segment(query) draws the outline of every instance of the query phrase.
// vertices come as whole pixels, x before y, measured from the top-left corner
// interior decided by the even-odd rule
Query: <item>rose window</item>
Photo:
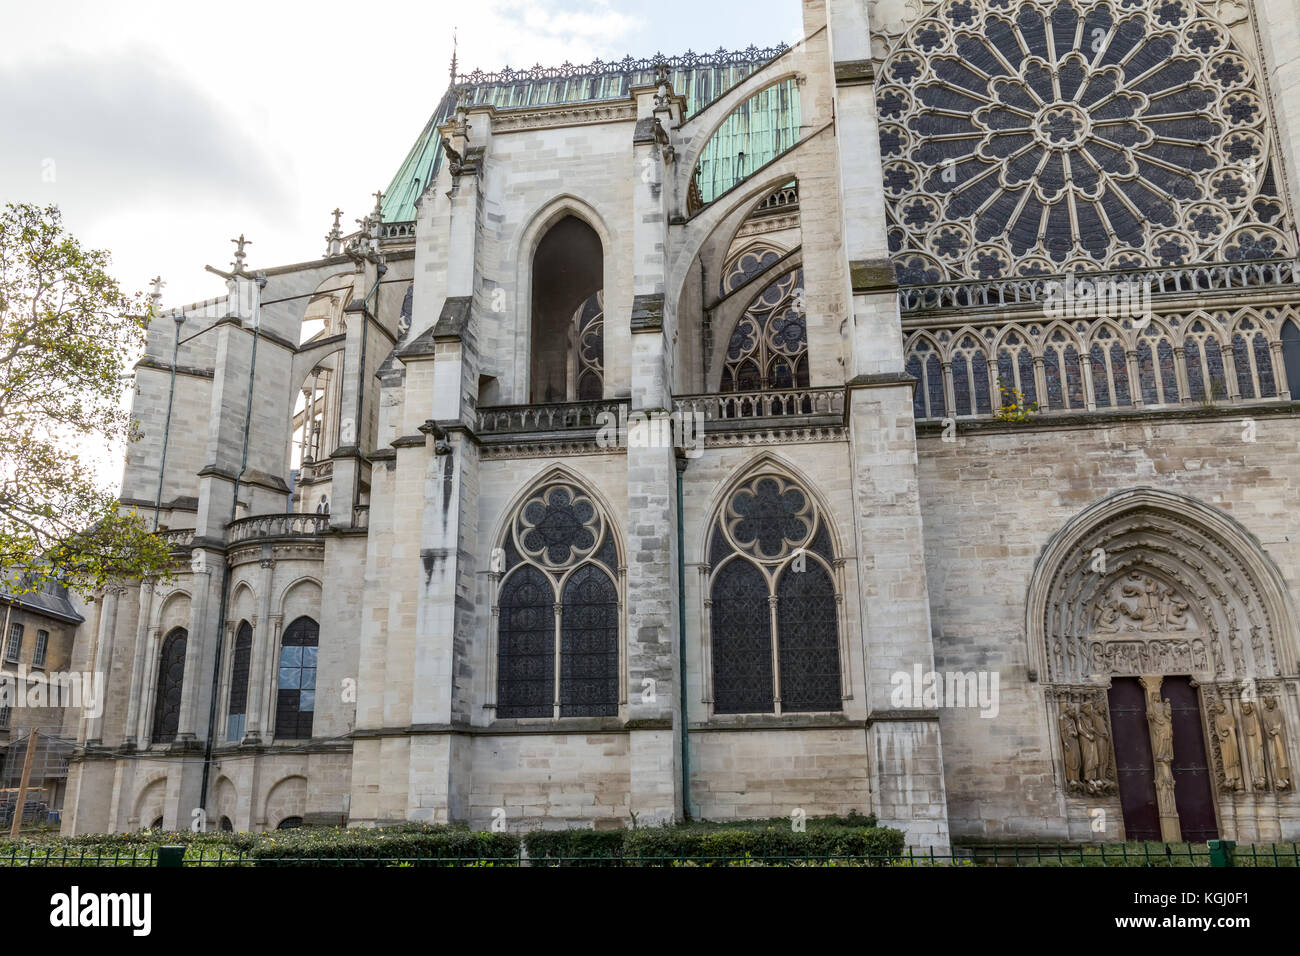
[[[877,92],[891,250],[903,284],[1282,257],[1294,254],[1262,97],[1253,70],[1228,31],[1193,0],[947,0],[911,28],[884,64]]]

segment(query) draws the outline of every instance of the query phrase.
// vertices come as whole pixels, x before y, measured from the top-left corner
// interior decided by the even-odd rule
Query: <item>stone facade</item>
[[[178,562],[173,579],[102,596],[80,640],[111,689],[103,718],[81,722],[64,827],[74,833],[204,823],[248,830],[316,822],[367,826],[411,819],[525,827],[872,812],[920,847],[981,840],[1114,839],[1139,834],[1113,750],[1133,744],[1119,690],[1142,678],[1159,825],[1200,833],[1178,800],[1203,783],[1215,832],[1247,841],[1300,838],[1291,768],[1299,723],[1300,471],[1292,379],[1300,374],[1294,223],[1297,3],[1174,3],[1163,13],[1093,2],[1099,75],[1116,77],[1101,51],[1125,37],[1114,16],[1143,16],[1157,64],[1236,78],[1215,123],[1258,111],[1244,137],[1273,163],[1232,228],[1178,262],[1153,226],[1119,258],[1075,236],[1068,270],[1130,269],[1151,296],[1143,313],[1073,315],[1052,323],[1050,278],[1068,271],[1047,212],[1039,247],[946,257],[968,227],[954,211],[931,236],[907,217],[939,209],[947,180],[930,99],[1020,74],[965,49],[976,76],[952,52],[1013,7],[1032,19],[1057,6],[1034,1],[804,0],[804,40],[773,56],[576,69],[604,92],[515,103],[511,77],[471,75],[452,94],[359,234],[331,233],[323,259],[257,271],[237,256],[224,297],[160,313],[137,374],[136,415],[146,436],[129,452],[121,498],[168,534]],[[1105,117],[1065,132],[1047,103],[1037,149],[1083,148]],[[722,154],[738,172],[704,200],[697,171]],[[911,684],[932,672],[976,695],[959,703]],[[535,354],[570,356],[547,373],[552,402],[535,393]],[[1175,685],[1195,691],[1165,734],[1162,713]],[[1173,27],[1195,20],[1207,51],[1178,48]],[[1020,413],[993,376],[1007,376],[1041,411]],[[933,168],[926,189],[900,194],[908,165]],[[1222,166],[1203,166],[1194,188],[1224,190]],[[1200,161],[1172,149],[1156,166]]]

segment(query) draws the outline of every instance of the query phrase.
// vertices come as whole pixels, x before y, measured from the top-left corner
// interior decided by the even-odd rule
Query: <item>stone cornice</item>
[[[529,130],[625,122],[635,123],[637,119],[637,105],[634,97],[621,100],[604,100],[590,103],[560,104],[522,109],[499,110],[494,107],[485,107],[491,117],[491,127],[493,135]],[[484,108],[476,108],[473,112],[478,112]]]

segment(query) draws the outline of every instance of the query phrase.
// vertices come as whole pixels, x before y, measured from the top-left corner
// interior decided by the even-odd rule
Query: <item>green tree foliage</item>
[[[122,381],[145,342],[150,315],[145,296],[125,294],[109,273],[109,253],[85,249],[64,228],[58,208],[8,203],[0,216],[0,577],[26,582],[19,586],[34,589],[53,578],[87,592],[112,581],[138,580],[146,575],[165,572],[169,564],[168,548],[135,513],[124,510],[80,458],[77,450],[95,442],[111,443],[136,438],[129,413],[122,408]]]

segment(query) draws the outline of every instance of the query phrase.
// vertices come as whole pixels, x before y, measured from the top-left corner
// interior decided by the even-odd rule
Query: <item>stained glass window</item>
[[[803,301],[803,269],[797,269],[775,279],[763,289],[740,318],[730,338],[721,380],[721,392],[739,392],[783,388],[806,388],[809,383],[808,349],[805,311]]]
[[[187,631],[182,628],[177,628],[168,633],[161,647],[157,680],[154,716],[151,739],[153,743],[172,743],[178,732],[183,683],[187,637]]]
[[[1094,0],[964,0],[934,4],[898,41],[883,63],[876,92],[890,240],[900,281],[907,284],[969,278],[992,280],[1016,275],[1288,257],[1294,253],[1287,211],[1276,187],[1275,163],[1260,82],[1228,29],[1213,18],[1212,5],[1185,0]],[[1049,378],[1047,405],[1066,408],[1070,387],[1065,369],[1061,394]]]
[[[621,606],[617,584],[617,553],[612,530],[592,498],[570,482],[549,482],[525,500],[513,519],[502,549],[513,557],[498,588],[496,715],[501,718],[578,717],[618,716],[619,678]]]
[[[290,624],[283,635],[279,664],[275,735],[276,739],[310,739],[312,735],[317,671],[319,625],[309,617],[299,617]]]
[[[732,493],[714,530],[709,558],[714,568],[710,585],[710,642],[713,711],[719,714],[762,713],[785,712],[837,711],[842,709],[839,609],[834,581],[829,528],[809,494],[786,476],[765,473],[745,483]]]
[[[241,621],[237,630],[233,650],[226,739],[230,742],[240,742],[243,738],[245,729],[252,640],[252,626],[246,621]]]
[[[574,326],[576,334],[577,364],[577,399],[581,401],[598,400],[603,397],[603,292],[598,291],[580,306],[574,316]]]

